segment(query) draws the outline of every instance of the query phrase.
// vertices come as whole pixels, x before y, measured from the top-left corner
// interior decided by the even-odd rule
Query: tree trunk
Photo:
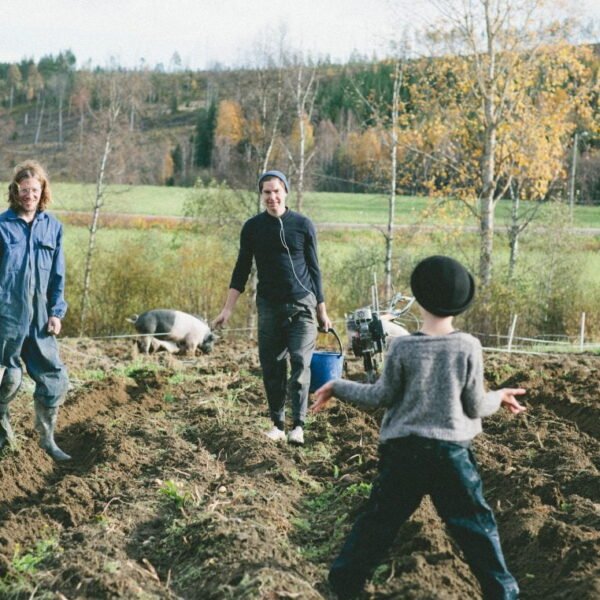
[[[302,77],[303,69],[301,64],[298,69],[297,86],[297,114],[300,138],[299,141],[299,158],[298,175],[296,183],[296,210],[301,213],[303,202],[303,191],[305,160],[305,136],[304,107],[302,99]]]
[[[104,180],[107,162],[111,149],[111,129],[108,130],[97,180],[95,201],[92,218],[92,222],[89,229],[90,233],[85,263],[83,289],[81,303],[79,334],[81,338],[84,334],[89,302],[89,297],[91,285],[92,266],[92,262],[95,246],[95,241],[99,218],[101,208],[104,202]]]
[[[265,152],[261,173],[267,171],[270,158],[274,145],[278,130],[278,126],[281,112],[280,107],[279,100],[278,102],[277,113],[275,118],[271,132],[269,143]],[[279,96],[281,93],[279,91]],[[260,212],[260,205],[259,210]]]
[[[303,206],[303,190],[305,166],[305,131],[303,117],[300,122],[300,136],[299,159],[298,174],[296,184],[296,209],[298,212],[302,212]]]
[[[311,119],[316,93],[315,87],[316,67],[313,67],[310,77],[306,85],[303,85],[303,75],[304,71],[302,62],[298,66],[295,95],[296,97],[296,116],[298,120],[299,134],[298,165],[296,186],[296,211],[301,212],[303,208],[303,193],[306,168],[308,161],[306,157],[306,139],[307,135],[306,124]]]
[[[258,279],[255,265],[253,264],[251,271],[248,288],[249,296],[249,306],[247,323],[248,331],[248,339],[254,339],[257,325],[257,310],[256,306],[257,290]]]
[[[63,105],[64,101],[62,89],[59,94],[58,113],[58,146],[62,146],[64,141],[63,136]]]
[[[494,191],[489,178],[493,169],[492,165],[487,168],[484,168],[483,173],[484,184],[482,196],[480,200],[480,254],[479,273],[480,287],[479,302],[482,308],[482,312],[483,318],[481,324],[481,329],[484,334],[491,334],[492,323],[488,308],[491,301],[492,263],[494,227]],[[493,163],[493,157],[488,155],[486,150],[486,156],[484,156],[484,166],[486,162]]]
[[[255,263],[253,263],[248,284],[248,292],[249,300],[247,326],[248,328],[248,335],[249,339],[254,339],[257,325],[257,312],[256,303],[257,293],[258,277]],[[261,203],[260,194],[257,195],[256,214],[258,214],[261,210]],[[267,170],[266,162],[268,158],[265,158],[265,163],[263,166],[263,172]]]
[[[386,238],[385,264],[384,271],[385,276],[384,281],[385,299],[391,299],[393,287],[392,274],[392,266],[394,235],[395,206],[396,198],[397,174],[398,128],[400,90],[401,84],[400,62],[397,61],[395,67],[392,106],[391,141],[390,147],[391,157],[390,192],[388,206],[388,218]]]
[[[519,246],[519,235],[520,231],[519,222],[520,194],[518,190],[517,191],[513,190],[511,185],[511,194],[512,198],[511,211],[511,223],[509,231],[509,251],[508,282],[510,283],[513,279],[518,258]]]
[[[44,114],[45,98],[42,98],[41,105],[38,116],[36,130],[34,138],[34,145],[39,144],[41,131],[43,116]]]
[[[79,126],[79,150],[80,154],[81,154],[83,150],[84,130],[84,112],[82,108],[80,115]]]
[[[85,263],[83,288],[81,301],[80,322],[79,335],[83,336],[85,329],[89,304],[89,299],[91,286],[92,266],[96,234],[99,220],[100,210],[104,203],[105,176],[109,156],[112,148],[111,143],[121,106],[118,97],[118,91],[115,86],[112,91],[111,98],[107,111],[107,115],[108,123],[107,127],[103,153],[100,162],[96,184],[96,195],[92,218],[92,222],[89,229],[90,233]]]
[[[492,257],[494,246],[494,223],[496,162],[495,158],[496,152],[496,123],[494,95],[493,89],[483,87],[483,105],[485,126],[483,155],[481,163],[481,174],[482,188],[481,192],[480,231],[481,239],[479,259],[479,279],[482,290],[482,295],[484,302],[487,297],[487,292],[492,281]],[[488,32],[488,57],[489,63],[487,73],[487,80],[493,82],[495,77],[495,55],[492,34]]]

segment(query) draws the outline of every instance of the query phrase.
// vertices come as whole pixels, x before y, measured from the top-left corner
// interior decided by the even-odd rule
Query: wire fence
[[[533,354],[537,355],[552,354],[583,353],[600,353],[600,341],[586,339],[585,332],[585,313],[582,312],[580,332],[579,336],[570,336],[562,334],[545,333],[530,337],[521,337],[516,334],[517,315],[514,316],[507,334],[489,334],[471,331],[470,333],[480,340],[485,351],[521,354]],[[138,339],[144,337],[159,337],[166,336],[170,334],[147,334],[135,333],[133,334],[118,334],[97,336],[71,337],[62,338],[66,341],[76,342],[80,340],[99,340]],[[255,340],[257,336],[257,327],[240,327],[238,328],[223,328],[217,333],[221,338],[233,337],[243,337]],[[335,320],[332,324],[338,333],[345,332],[346,326],[345,320]],[[399,319],[400,324],[414,326],[414,322],[407,323],[405,319]]]

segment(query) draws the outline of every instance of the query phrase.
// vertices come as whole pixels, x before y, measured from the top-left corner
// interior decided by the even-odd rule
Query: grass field
[[[387,224],[388,204],[387,197],[383,195],[313,192],[307,192],[305,196],[305,212],[317,223]],[[103,212],[143,214],[158,216],[182,216],[185,201],[193,191],[189,188],[146,186],[134,186],[114,185],[107,188]],[[92,184],[54,183],[53,188],[54,201],[51,207],[56,210],[92,211],[96,187]],[[434,224],[440,220],[439,213],[428,214],[425,221],[424,212],[437,201],[423,197],[398,196],[395,223],[399,225],[420,222]],[[574,225],[578,227],[600,228],[600,206],[576,206],[574,213]],[[501,202],[497,208],[496,215],[497,223],[501,225],[508,223],[510,207],[509,202]],[[475,219],[466,212],[461,202],[457,202],[450,205],[455,217],[459,213],[465,215],[466,224],[475,224]],[[292,192],[289,205],[293,207],[296,201]],[[542,207],[542,214],[546,207]]]
[[[95,300],[91,329],[103,334],[122,332],[124,317],[150,306],[176,305],[190,312],[215,316],[220,309],[237,252],[239,233],[238,224],[225,229],[206,224],[199,232],[187,231],[168,218],[151,225],[144,219],[105,220],[98,229],[94,262]],[[600,235],[572,235],[564,225],[569,222],[567,206],[552,204],[542,206],[536,222],[521,236],[519,264],[514,281],[506,283],[509,247],[504,225],[508,224],[509,203],[500,203],[496,212],[496,232],[494,246],[494,316],[499,331],[508,331],[513,312],[520,314],[519,331],[534,329],[535,334],[577,333],[581,313],[587,313],[590,336],[597,340],[597,301],[600,285]],[[387,200],[385,196],[329,193],[307,193],[304,212],[318,225],[329,223],[343,226],[319,229],[319,253],[330,314],[340,319],[346,311],[371,303],[370,291],[376,271],[379,285],[383,282],[384,238],[380,231],[387,221]],[[396,225],[417,224],[426,226],[397,230],[394,243],[392,272],[395,291],[409,292],[408,276],[417,259],[430,254],[452,254],[468,265],[473,272],[478,272],[479,238],[476,228],[466,231],[441,225],[477,225],[474,219],[460,202],[441,204],[432,198],[398,197]],[[75,331],[84,260],[90,234],[84,225],[92,208],[94,189],[92,185],[54,184],[54,210],[77,211],[83,219],[64,216],[66,254],[68,266],[68,300],[72,308],[65,324],[71,333]],[[145,186],[110,186],[102,213],[181,217],[192,189]],[[600,207],[576,206],[575,225],[600,229]],[[245,313],[240,309],[235,327],[245,326]],[[363,229],[352,228],[343,224],[374,225]]]

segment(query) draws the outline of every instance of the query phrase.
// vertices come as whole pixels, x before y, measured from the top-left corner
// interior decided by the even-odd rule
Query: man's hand
[[[326,332],[332,329],[332,323],[328,316],[325,303],[323,301],[317,305],[317,317],[320,327]]]
[[[47,328],[47,332],[51,335],[57,336],[60,332],[62,327],[62,323],[60,319],[55,316],[51,316],[48,321]]]
[[[219,315],[212,321],[211,326],[212,329],[217,329],[221,327],[227,323],[232,314],[237,301],[241,293],[237,290],[233,288],[229,288],[225,304]]]
[[[231,315],[231,311],[227,309],[223,309],[219,315],[212,321],[211,326],[212,329],[217,329],[223,326],[229,319]]]

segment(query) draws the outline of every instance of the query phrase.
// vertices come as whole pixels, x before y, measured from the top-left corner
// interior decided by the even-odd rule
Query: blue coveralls
[[[38,212],[31,223],[24,222],[11,208],[0,215],[0,363],[5,369],[0,386],[0,403],[8,403],[15,397],[22,380],[21,358],[24,362],[28,373],[36,384],[34,399],[49,408],[60,405],[68,389],[68,377],[66,369],[59,357],[56,338],[46,332],[49,317],[54,316],[63,319],[68,308],[64,298],[65,274],[65,264],[62,246],[63,231],[61,223],[46,212]]]

